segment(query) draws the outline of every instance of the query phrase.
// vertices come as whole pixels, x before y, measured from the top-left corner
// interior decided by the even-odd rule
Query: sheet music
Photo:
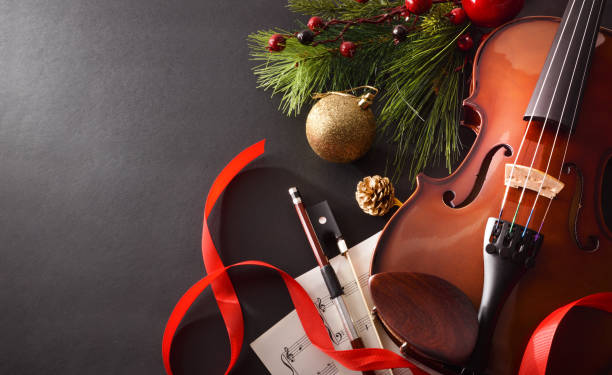
[[[272,375],[359,375],[362,373],[349,370],[333,360],[311,344],[304,331],[295,310],[294,310],[250,344],[252,348]],[[331,259],[330,263],[334,269],[345,292],[344,299],[352,317],[356,328],[366,347],[380,347],[368,315],[372,305],[368,287],[369,265],[380,232],[348,250],[355,267],[368,304],[367,309],[363,303],[347,259],[343,256],[339,255]],[[330,298],[321,275],[319,268],[313,268],[296,279],[310,295],[321,316],[336,350],[344,350],[351,348],[340,317]],[[399,353],[399,349],[379,326],[380,335],[385,348]],[[408,369],[396,369],[392,372],[396,375],[409,375],[413,373]],[[389,371],[381,370],[376,373],[382,375],[389,375]]]

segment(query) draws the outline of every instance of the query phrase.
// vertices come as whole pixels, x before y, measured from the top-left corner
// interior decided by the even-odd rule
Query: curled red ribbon
[[[244,322],[239,302],[232,284],[226,272],[228,268],[247,266],[258,266],[274,269],[279,273],[286,286],[304,329],[312,344],[347,368],[357,371],[408,367],[417,375],[427,375],[424,371],[397,354],[388,350],[371,348],[340,351],[335,350],[320,316],[308,294],[297,281],[284,271],[268,263],[257,261],[245,261],[228,266],[224,266],[214,245],[207,224],[207,219],[217,199],[232,179],[248,164],[264,152],[264,140],[244,150],[227,165],[215,180],[210,190],[206,201],[202,235],[202,253],[207,275],[187,290],[177,303],[170,316],[165,329],[162,341],[162,353],[166,374],[171,375],[170,356],[172,340],[182,319],[192,304],[208,286],[212,285],[215,298],[225,323],[231,346],[231,358],[225,373],[229,373],[238,358],[244,337]]]
[[[176,304],[167,322],[162,341],[162,354],[166,375],[172,375],[170,356],[172,341],[182,319],[193,303],[208,286],[212,285],[214,296],[225,323],[230,343],[231,357],[225,375],[231,371],[240,353],[244,337],[244,322],[239,301],[227,272],[231,267],[258,266],[276,270],[280,275],[289,293],[303,327],[312,344],[348,369],[359,371],[395,368],[410,368],[415,375],[427,375],[424,371],[397,354],[388,350],[370,348],[339,351],[334,349],[320,316],[308,294],[297,281],[281,269],[262,261],[247,261],[225,266],[221,260],[212,240],[207,223],[212,208],[220,195],[232,179],[248,164],[263,153],[265,139],[247,148],[234,158],[222,171],[214,181],[206,200],[202,233],[202,254],[207,275],[189,288]],[[544,375],[552,342],[556,329],[567,312],[575,306],[588,306],[612,312],[612,293],[601,293],[578,300],[555,311],[540,324],[530,340],[521,365],[520,375],[540,374]]]
[[[580,306],[589,307],[603,311],[612,312],[612,292],[605,292],[589,295],[566,305],[556,310],[545,318],[538,326],[532,335],[523,356],[519,372],[520,375],[545,374],[548,363],[549,356],[554,337],[560,324],[570,310],[575,307]]]

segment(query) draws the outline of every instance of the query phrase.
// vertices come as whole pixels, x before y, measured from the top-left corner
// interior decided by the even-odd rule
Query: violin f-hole
[[[582,206],[582,201],[584,185],[584,177],[579,167],[573,163],[567,163],[562,167],[567,175],[574,171],[576,175],[576,189],[571,203],[568,217],[569,219],[568,223],[569,231],[573,238],[575,243],[580,250],[587,252],[593,252],[598,250],[600,242],[598,237],[592,235],[588,236],[589,242],[588,244],[584,244],[580,239],[578,231],[578,223]]]
[[[472,189],[466,198],[461,203],[457,204],[454,203],[455,193],[450,190],[446,191],[443,195],[443,200],[446,205],[452,208],[460,208],[469,205],[478,196],[486,178],[487,173],[492,160],[496,153],[501,149],[505,149],[504,156],[509,157],[512,155],[512,148],[507,144],[498,144],[491,149],[486,155],[483,160]]]

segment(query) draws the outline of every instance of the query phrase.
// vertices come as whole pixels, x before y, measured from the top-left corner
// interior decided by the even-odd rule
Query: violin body
[[[517,151],[525,134],[523,149],[515,164],[533,167],[556,178],[559,173],[564,186],[554,199],[546,213],[550,198],[540,196],[535,205],[529,227],[537,229],[545,216],[541,231],[543,241],[534,266],[527,271],[505,302],[495,329],[486,374],[516,374],[529,337],[540,322],[555,309],[589,294],[612,290],[612,234],[604,219],[602,199],[612,191],[602,191],[604,171],[612,153],[612,32],[602,28],[599,32],[578,118],[565,154],[564,150],[570,132],[559,131],[555,142],[556,126],[534,122],[526,133],[527,123],[523,117],[559,25],[559,19],[551,17],[529,17],[513,21],[497,29],[481,44],[474,61],[470,98],[464,101],[466,115],[463,125],[470,127],[477,135],[469,154],[455,172],[446,178],[436,179],[419,175],[415,192],[393,216],[383,230],[372,259],[371,274],[393,271],[418,272],[437,276],[453,284],[466,294],[478,310],[483,290],[483,243],[487,218],[498,217],[505,190],[505,165],[514,163]],[[571,347],[580,346],[596,358],[612,359],[612,314],[581,311],[591,327],[598,327],[597,332],[590,332],[589,344],[582,342],[578,332],[562,339]],[[525,225],[536,200],[536,191],[525,190],[523,201],[517,211],[521,190],[510,187],[502,219],[511,221],[516,213],[516,222]],[[612,366],[594,358],[590,364],[580,363],[581,367]],[[553,347],[552,354],[570,357],[575,354]]]

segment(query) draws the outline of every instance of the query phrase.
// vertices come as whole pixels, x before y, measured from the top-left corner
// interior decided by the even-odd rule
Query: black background
[[[204,274],[199,247],[205,195],[217,173],[239,150],[267,137],[267,153],[236,178],[213,211],[210,229],[226,264],[248,259],[268,261],[296,276],[315,266],[287,193],[288,186],[299,186],[307,202],[329,201],[350,244],[355,244],[381,229],[385,220],[362,215],[353,198],[354,187],[361,177],[385,171],[385,147],[379,144],[357,164],[337,165],[323,162],[310,150],[304,135],[304,116],[288,119],[277,111],[278,100],[257,89],[245,39],[250,32],[275,26],[291,28],[294,18],[279,0],[244,1],[76,0],[57,1],[7,0],[0,2],[0,328],[0,374],[162,374],[161,336],[170,311],[182,293]],[[176,374],[221,374],[229,358],[229,348],[222,321],[208,291],[190,312],[177,336],[172,358]],[[246,319],[245,347],[234,374],[268,373],[247,345],[293,308],[279,279],[273,273],[255,269],[232,272]],[[565,0],[528,0],[521,15],[561,15]],[[410,184],[404,179],[398,187],[399,198],[408,197]],[[602,24],[612,26],[612,7],[608,6]],[[432,168],[430,174],[443,175],[443,168]]]

